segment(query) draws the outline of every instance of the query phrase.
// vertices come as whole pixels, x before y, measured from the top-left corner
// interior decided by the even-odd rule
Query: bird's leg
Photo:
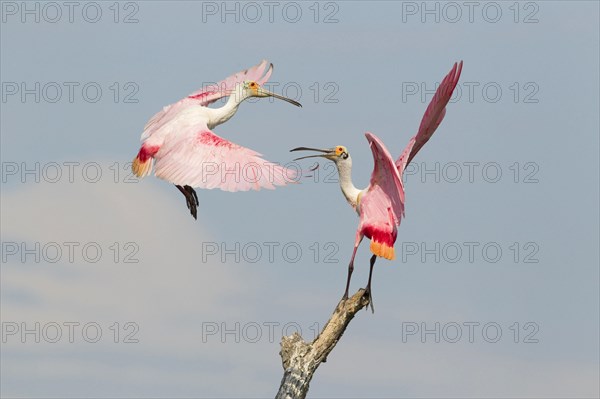
[[[199,204],[199,202],[196,191],[190,186],[187,185],[183,187],[188,191],[188,192],[192,194],[195,201],[196,206],[200,205]]]
[[[357,235],[353,252],[348,268],[347,284],[346,285],[345,292],[342,299],[344,300],[348,299],[349,288],[352,272],[353,274],[354,266],[354,261],[357,250],[359,245],[362,240],[362,235]]]
[[[184,188],[187,194],[186,196],[188,203],[188,207],[194,219],[197,219],[197,207],[199,204],[198,198],[196,192],[191,186],[187,185]]]
[[[342,299],[344,300],[348,299],[349,287],[350,282],[352,273],[353,273],[354,267],[353,262],[354,264],[354,254],[353,255],[348,267],[347,283],[346,285],[345,292]],[[356,250],[356,247],[354,251],[355,254]]]
[[[179,191],[185,196],[186,200],[186,204],[192,215],[197,220],[197,207],[199,204],[197,196],[195,190],[191,187],[187,185],[185,186],[176,185]]]
[[[372,255],[370,259],[370,269],[368,282],[365,291],[364,295],[368,297],[370,308],[371,306],[372,313],[374,313],[374,307],[371,292],[371,286],[372,274],[375,262],[377,257],[376,255]]]
[[[186,191],[183,187],[179,185],[175,185],[181,193],[185,196],[186,200],[186,204],[188,207],[188,209],[190,205],[189,204],[188,195]]]

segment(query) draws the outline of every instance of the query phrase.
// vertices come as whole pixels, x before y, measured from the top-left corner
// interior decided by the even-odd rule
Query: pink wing
[[[235,74],[221,81],[216,84],[208,85],[176,103],[164,107],[149,120],[145,126],[141,138],[144,141],[161,128],[164,124],[168,122],[184,108],[199,106],[206,106],[223,97],[228,96],[230,91],[234,88],[237,83],[247,80],[257,81],[261,86],[268,80],[272,73],[273,69],[273,65],[264,60],[262,62],[250,68]]]
[[[196,125],[169,135],[154,157],[156,162],[155,171],[156,176],[178,185],[185,185],[208,189],[218,188],[225,191],[238,191],[259,190],[263,188],[270,189],[290,183],[296,178],[296,172],[265,160],[261,158],[257,152],[226,140],[216,135],[205,126]]]
[[[273,64],[269,64],[267,60],[263,60],[258,64],[245,70],[237,73],[215,84],[210,84],[191,94],[187,97],[193,99],[200,100],[200,105],[206,106],[215,101],[223,97],[228,96],[230,91],[234,89],[236,84],[245,81],[256,81],[259,85],[263,85],[268,80],[272,73],[273,69]]]
[[[409,142],[401,155],[395,162],[401,176],[406,166],[431,137],[444,118],[446,112],[445,108],[451,97],[460,77],[462,69],[462,60],[459,64],[455,63],[451,71],[447,74],[438,88],[433,98],[426,109],[417,133]]]
[[[393,259],[394,255],[393,247],[397,234],[396,226],[400,224],[401,218],[404,214],[404,187],[401,179],[392,157],[379,138],[370,133],[366,133],[373,155],[375,164],[369,187],[360,200],[359,206],[360,212],[360,232],[371,239],[371,250],[374,254],[389,259]]]
[[[146,124],[143,132],[141,136],[141,141],[145,141],[156,132],[161,130],[162,127],[173,119],[179,112],[185,108],[193,106],[192,101],[186,98],[181,100],[176,103],[165,106],[162,110],[155,114]],[[162,135],[163,136],[168,132],[163,132]]]
[[[371,197],[370,192],[379,193],[388,197],[394,214],[394,220],[397,226],[400,222],[400,217],[404,215],[404,205],[405,199],[403,183],[391,155],[380,139],[372,133],[367,132],[365,135],[370,144],[374,159],[374,169],[371,178],[369,187],[364,196],[363,200]]]

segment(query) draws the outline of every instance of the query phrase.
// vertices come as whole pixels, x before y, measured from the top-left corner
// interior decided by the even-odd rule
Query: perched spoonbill
[[[402,176],[406,166],[433,134],[445,116],[445,109],[459,80],[462,68],[462,61],[453,67],[443,80],[426,110],[417,133],[409,142],[399,158],[395,162],[380,139],[367,131],[366,136],[374,158],[374,167],[369,186],[362,190],[356,188],[351,179],[352,160],[346,147],[341,145],[327,149],[320,149],[304,147],[295,148],[290,151],[307,150],[321,152],[320,154],[301,157],[296,160],[314,157],[323,157],[333,161],[337,167],[341,189],[347,201],[359,215],[360,220],[356,235],[354,247],[348,270],[347,282],[343,298],[347,300],[351,276],[354,269],[354,260],[358,247],[364,236],[371,240],[370,249],[373,254],[370,260],[370,272],[365,294],[368,295],[372,310],[371,283],[373,269],[377,256],[391,260],[395,258],[394,244],[397,237],[397,229],[404,214],[405,197]]]
[[[290,182],[295,176],[295,171],[277,165],[261,158],[259,153],[219,137],[211,131],[215,127],[229,120],[235,113],[242,102],[251,97],[274,97],[302,107],[298,102],[271,92],[262,87],[269,78],[273,70],[273,65],[264,60],[258,65],[237,73],[214,85],[206,87],[173,104],[166,106],[148,121],[141,136],[142,145],[132,164],[132,171],[140,178],[149,174],[155,161],[155,176],[175,184],[186,199],[187,205],[193,217],[197,218],[198,197],[193,187],[210,189],[217,188],[227,191],[246,191],[251,189],[258,190],[262,188],[272,189]],[[219,108],[209,108],[208,105],[219,99],[229,96],[225,105]]]

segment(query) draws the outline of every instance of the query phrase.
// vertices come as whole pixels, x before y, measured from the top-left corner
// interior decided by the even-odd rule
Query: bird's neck
[[[347,201],[355,210],[358,206],[359,196],[362,190],[357,189],[352,182],[351,173],[351,162],[337,164],[338,171],[339,175],[339,181],[341,190]]]
[[[210,118],[208,125],[209,129],[226,122],[236,113],[238,108],[241,103],[245,98],[234,93],[228,97],[228,100],[225,105],[219,108],[213,108],[211,113]]]

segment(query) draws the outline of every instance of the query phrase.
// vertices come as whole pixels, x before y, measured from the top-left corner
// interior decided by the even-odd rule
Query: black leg
[[[355,243],[355,244],[353,252],[348,268],[347,284],[346,285],[345,292],[342,299],[345,300],[348,298],[350,281],[354,268],[354,261],[358,247],[359,244],[362,239],[362,237],[360,237]]]
[[[190,186],[187,185],[183,187],[187,192],[190,205],[188,207],[194,219],[197,219],[197,207],[199,204],[198,198],[195,190]]]
[[[357,234],[355,241],[355,243],[352,256],[348,267],[348,273],[347,282],[345,290],[345,292],[342,299],[344,300],[348,299],[349,288],[352,272],[353,274],[354,266],[354,261],[358,247],[363,238],[362,234]]]
[[[185,196],[186,200],[186,204],[192,215],[197,220],[197,207],[199,204],[196,192],[193,188],[187,185],[183,187],[179,185],[176,185],[179,191]]]
[[[195,190],[190,186],[186,185],[184,188],[190,193],[191,193],[195,201],[196,206],[200,205],[199,204],[198,198]]]
[[[365,290],[365,295],[367,295],[369,300],[369,304],[373,314],[374,312],[374,307],[371,292],[371,286],[372,274],[375,262],[377,257],[376,255],[372,255],[370,259],[370,268],[369,277],[366,289]]]
[[[353,257],[348,267],[347,283],[346,285],[345,292],[342,299],[348,299],[349,288],[352,272],[353,274],[354,267],[353,262],[354,264],[354,257]]]
[[[189,208],[190,208],[188,196],[187,192],[182,186],[178,185],[176,185],[176,186],[181,193],[185,196],[186,200],[186,204],[189,210]]]

